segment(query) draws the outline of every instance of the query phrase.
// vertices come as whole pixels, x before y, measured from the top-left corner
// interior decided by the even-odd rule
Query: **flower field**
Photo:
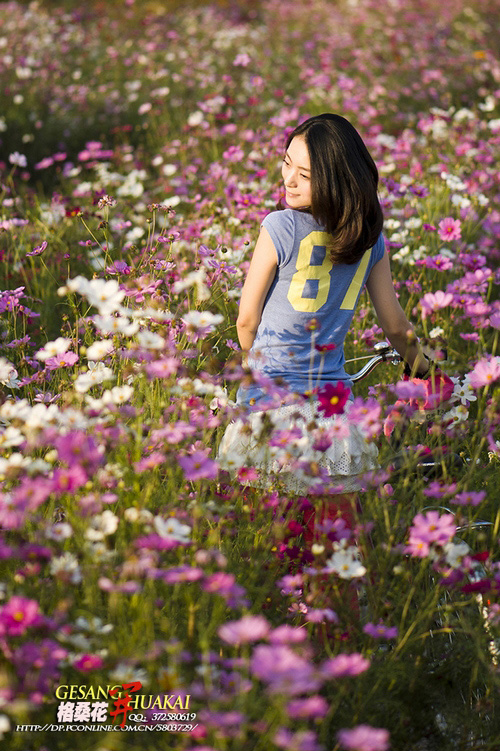
[[[500,477],[500,294],[500,0],[337,0],[183,3],[126,1],[122,3],[2,2],[0,17],[0,472],[0,744],[10,751],[134,751],[142,749],[193,751],[497,751],[500,747],[500,513],[497,506]],[[220,471],[217,450],[226,426],[241,414],[234,400],[239,383],[258,376],[244,369],[235,329],[240,292],[260,223],[282,197],[280,171],[285,137],[302,118],[323,112],[341,113],[356,125],[379,168],[386,243],[400,301],[423,343],[453,384],[438,405],[422,381],[403,381],[402,365],[383,364],[359,384],[349,417],[379,449],[380,470],[366,478],[353,532],[335,518],[318,526],[315,541],[305,539],[304,518],[332,489],[319,460],[336,435],[308,425],[308,434],[265,426],[259,437],[262,451],[290,464],[311,490],[304,496],[287,495],[278,475],[256,488],[256,469],[234,454],[232,475]],[[346,360],[371,355],[382,334],[364,292],[346,348]],[[295,401],[282,384],[268,384],[270,399]],[[424,473],[418,461],[431,454],[438,468]],[[321,332],[311,331],[311,347],[321,350]],[[120,715],[127,689],[135,700]]]

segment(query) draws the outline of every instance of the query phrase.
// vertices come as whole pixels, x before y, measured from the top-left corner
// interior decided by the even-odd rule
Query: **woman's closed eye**
[[[299,176],[307,180],[311,179],[310,178],[310,176],[302,173],[299,173]],[[286,156],[284,159],[283,157],[283,162],[287,167],[291,167],[291,164],[287,161]]]

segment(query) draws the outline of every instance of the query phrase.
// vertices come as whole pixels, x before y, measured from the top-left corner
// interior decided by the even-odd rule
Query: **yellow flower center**
[[[21,611],[17,611],[17,612],[13,614],[13,619],[18,622],[19,622],[23,621],[24,617],[24,613]]]
[[[339,397],[335,395],[330,400],[330,404],[335,405],[339,402]]]

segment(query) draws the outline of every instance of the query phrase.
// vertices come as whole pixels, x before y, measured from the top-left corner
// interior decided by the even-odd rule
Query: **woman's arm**
[[[380,325],[390,342],[407,363],[415,374],[425,374],[429,368],[429,362],[423,353],[412,327],[398,301],[393,284],[388,256],[386,252],[383,258],[373,267],[366,284],[371,299]]]
[[[239,341],[243,351],[248,351],[253,343],[258,326],[260,322],[265,299],[274,278],[277,267],[277,255],[274,244],[268,231],[262,228],[256,244],[241,296],[238,318],[236,323]]]

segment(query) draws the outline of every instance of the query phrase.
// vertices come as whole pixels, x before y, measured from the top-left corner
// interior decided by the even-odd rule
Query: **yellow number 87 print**
[[[327,246],[328,233],[315,231],[305,237],[300,243],[296,266],[297,270],[292,278],[288,292],[287,298],[294,309],[300,312],[317,312],[327,302],[331,281],[331,272],[333,265],[327,253]],[[364,253],[339,309],[353,310],[362,284],[371,253],[371,248]]]

